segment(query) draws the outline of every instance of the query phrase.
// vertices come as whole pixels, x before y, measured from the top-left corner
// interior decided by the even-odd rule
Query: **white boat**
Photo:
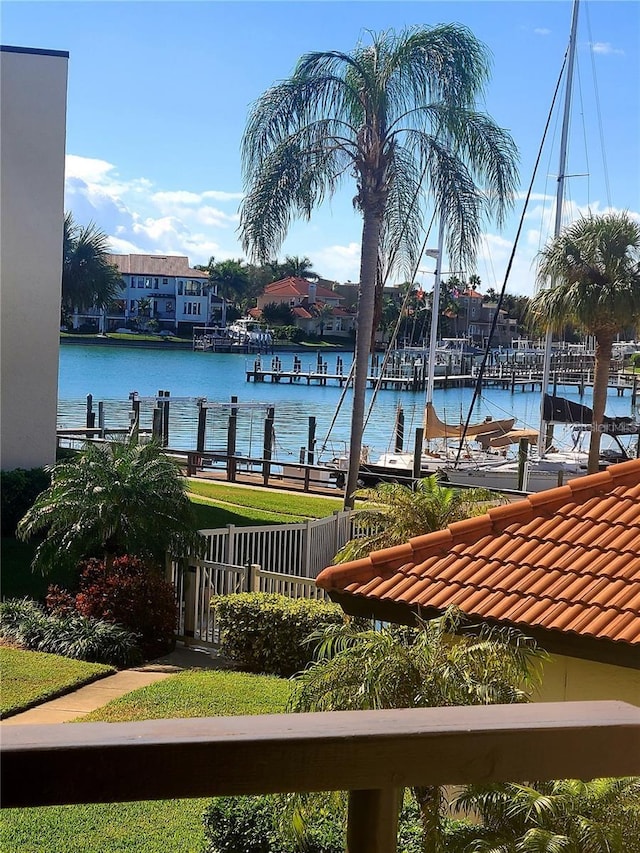
[[[269,346],[273,341],[273,334],[271,330],[261,327],[259,323],[250,318],[240,318],[227,327],[229,336],[232,340],[240,345],[244,345],[248,344],[260,346]]]

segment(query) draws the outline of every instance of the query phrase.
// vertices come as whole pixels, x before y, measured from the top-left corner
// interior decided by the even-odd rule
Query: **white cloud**
[[[534,31],[533,31],[535,35],[545,36],[550,35],[551,31],[550,29],[540,27],[542,28],[534,28]]]
[[[595,42],[591,44],[591,49],[593,53],[604,55],[624,55],[624,50],[620,49],[614,48],[611,43],[607,42]]]
[[[351,242],[347,245],[333,245],[313,252],[314,267],[326,278],[343,282],[348,281],[358,281],[360,273],[360,243]]]
[[[241,255],[235,233],[238,221],[237,205],[243,194],[210,189],[199,193],[189,190],[167,190],[155,186],[148,178],[123,179],[115,165],[105,160],[74,155],[66,155],[65,206],[73,212],[77,221],[83,224],[93,221],[109,236],[113,251],[121,253],[153,253],[186,254],[192,263],[205,263],[213,255],[221,260]]]

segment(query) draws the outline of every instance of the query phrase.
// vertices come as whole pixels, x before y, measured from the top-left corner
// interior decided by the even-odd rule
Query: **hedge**
[[[321,601],[305,599],[291,599],[281,595],[258,593],[241,593],[213,598],[212,603],[220,629],[220,648],[222,653],[233,660],[240,668],[247,671],[288,677],[303,669],[313,658],[314,647],[305,641],[314,632],[328,624],[340,624],[344,618],[341,608],[337,605]]]

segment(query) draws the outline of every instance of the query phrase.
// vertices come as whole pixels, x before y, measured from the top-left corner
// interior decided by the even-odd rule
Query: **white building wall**
[[[0,348],[1,370],[0,413],[1,423],[0,462],[2,469],[27,468],[53,463],[55,458],[64,199],[66,104],[68,53],[3,47],[0,52]]]

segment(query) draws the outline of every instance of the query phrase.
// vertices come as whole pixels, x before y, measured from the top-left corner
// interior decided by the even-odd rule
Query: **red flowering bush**
[[[174,646],[177,615],[177,607],[173,586],[137,557],[124,556],[115,559],[107,571],[103,560],[91,559],[82,564],[80,577],[79,590],[74,599],[74,609],[82,615],[118,624],[140,636],[140,645],[146,658],[152,658],[167,652]],[[50,609],[64,609],[69,602],[62,589],[50,587],[47,605]]]

